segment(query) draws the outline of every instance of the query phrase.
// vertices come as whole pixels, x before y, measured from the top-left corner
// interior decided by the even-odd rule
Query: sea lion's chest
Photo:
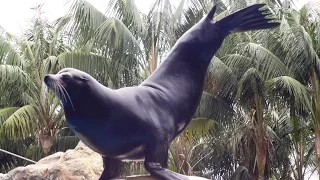
[[[102,117],[99,119],[81,118],[81,117],[66,115],[67,121],[70,127],[81,141],[89,147],[100,154],[118,156],[126,154],[137,147],[143,145],[146,140],[146,135],[142,133],[144,131],[138,131],[134,128],[134,124],[122,124],[120,120],[114,119],[106,119],[106,117]]]

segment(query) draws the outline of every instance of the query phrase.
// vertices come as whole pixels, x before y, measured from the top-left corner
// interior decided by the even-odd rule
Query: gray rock
[[[0,180],[97,180],[102,172],[103,168],[101,155],[93,151],[85,145],[80,141],[76,148],[72,150],[68,150],[65,152],[58,152],[44,158],[40,160],[35,164],[30,165],[23,167],[18,167],[12,170],[7,174],[0,174]],[[155,178],[149,175],[144,175],[142,176],[133,176],[117,179],[120,180],[156,180]],[[199,177],[190,176],[189,177],[190,180],[207,180]]]
[[[62,152],[58,152],[52,155],[46,157],[42,159],[35,164],[29,165],[25,167],[18,167],[12,170],[7,174],[0,174],[0,180],[79,180],[98,179],[103,170],[102,163],[102,159],[100,155],[96,153],[86,146],[80,141],[76,148],[72,150],[68,150],[64,153]]]

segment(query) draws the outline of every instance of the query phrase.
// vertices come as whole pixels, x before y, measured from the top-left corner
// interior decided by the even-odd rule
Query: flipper
[[[160,140],[156,140],[158,141],[151,144],[148,144],[146,148],[146,156],[144,164],[146,169],[150,174],[158,179],[165,180],[186,180],[190,179],[187,176],[176,173],[171,171],[167,169],[168,153],[169,144],[168,142],[164,142]]]
[[[120,177],[124,171],[124,163],[120,160],[112,158],[106,156],[102,156],[103,161],[103,165],[104,169],[99,179],[100,180],[109,180]]]
[[[275,19],[273,18],[268,18],[267,16],[272,14],[268,9],[264,7],[266,5],[264,4],[256,4],[243,9],[242,9],[227,16],[216,22],[215,24],[228,34],[239,32],[242,32],[254,30],[268,29],[278,27],[280,23],[278,22],[270,22]],[[215,5],[209,13],[208,12],[207,18],[208,18],[212,19],[216,8],[216,6]]]

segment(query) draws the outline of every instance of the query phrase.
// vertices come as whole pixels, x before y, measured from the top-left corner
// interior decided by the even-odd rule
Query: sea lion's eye
[[[66,74],[62,74],[62,78],[63,80],[67,80],[71,78],[70,75]]]
[[[78,78],[82,81],[87,81],[88,79],[84,77],[80,77]]]

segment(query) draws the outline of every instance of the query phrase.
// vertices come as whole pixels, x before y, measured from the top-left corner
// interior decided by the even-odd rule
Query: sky
[[[42,10],[46,18],[50,21],[52,21],[60,17],[66,13],[71,5],[72,1],[68,0],[0,0],[0,26],[4,28],[8,32],[17,35],[21,34],[25,28],[27,28],[28,23],[35,14],[35,12],[31,8],[39,4],[44,4]],[[106,11],[108,0],[86,0],[93,5],[103,13]],[[136,0],[136,3],[139,9],[143,12],[147,12],[153,1],[149,0]]]
[[[72,1],[68,0],[0,0],[0,26],[4,28],[6,31],[15,35],[20,35],[23,31],[23,30],[27,28],[28,23],[35,14],[35,11],[31,10],[31,8],[39,4],[44,4],[42,9],[44,13],[45,17],[47,17],[50,22],[62,16],[67,12]],[[108,0],[86,0],[89,2],[102,12],[104,13],[106,11]],[[143,12],[148,12],[148,10],[154,0],[135,0],[138,8]],[[308,2],[310,0],[299,0],[301,5]],[[171,0],[174,1],[181,1],[179,0]]]

